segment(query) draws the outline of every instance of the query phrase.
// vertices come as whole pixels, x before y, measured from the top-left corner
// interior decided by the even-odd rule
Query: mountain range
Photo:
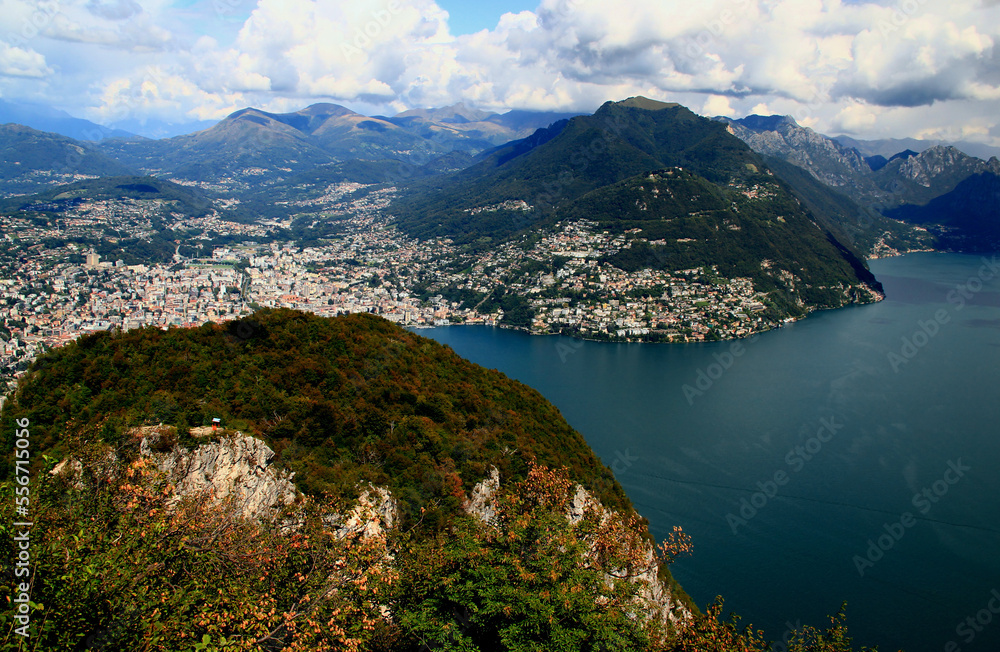
[[[1000,147],[992,146],[977,142],[933,140],[910,138],[894,138],[869,140],[853,138],[845,135],[833,136],[833,140],[846,147],[857,149],[866,157],[881,156],[888,158],[906,150],[914,151],[918,153],[936,146],[953,146],[967,155],[987,160],[993,157],[1000,157]]]
[[[459,104],[437,109],[415,109],[392,116],[366,116],[334,104],[315,104],[295,112],[278,114],[246,107],[205,130],[155,141],[107,131],[99,141],[84,141],[12,124],[0,126],[0,192],[7,195],[35,193],[53,186],[101,176],[153,176],[197,185],[220,196],[238,196],[255,216],[273,209],[275,196],[293,202],[300,193],[322,196],[331,184],[350,182],[410,187],[409,197],[399,204],[400,226],[414,235],[449,235],[461,240],[487,238],[500,242],[528,226],[494,212],[471,211],[512,199],[523,199],[536,208],[532,220],[544,215],[547,225],[575,211],[568,205],[586,193],[642,173],[684,166],[716,185],[736,178],[730,169],[713,169],[714,162],[748,156],[719,134],[688,142],[696,116],[684,109],[685,118],[665,125],[647,117],[631,125],[624,137],[600,122],[626,109],[658,114],[651,100],[634,99],[614,110],[603,107],[593,116],[523,111],[489,113]],[[927,141],[854,141],[821,135],[785,116],[751,116],[739,120],[715,118],[759,156],[741,163],[768,168],[838,241],[864,256],[933,247],[958,250],[996,247],[997,206],[993,192],[1000,165],[995,157],[986,162],[949,145],[926,146]],[[94,128],[67,122],[68,115],[54,115],[53,129]],[[884,156],[894,145],[914,147]],[[469,214],[453,214],[458,205]],[[8,102],[0,110],[15,111]]]
[[[866,155],[858,149],[799,125],[789,116],[754,116],[738,120],[715,118],[727,125],[731,132],[764,156],[793,164],[817,180],[839,191],[858,204],[860,213],[869,226],[874,215],[881,215],[929,229],[938,239],[937,247],[960,250],[987,250],[1000,246],[1000,204],[993,189],[1000,183],[1000,161],[994,156],[987,161],[971,156],[951,145],[936,145],[919,151],[903,150],[887,158],[879,154]],[[802,185],[801,176],[790,174],[784,177],[795,185]]]
[[[141,172],[197,181],[217,182],[239,176],[265,183],[316,167],[352,160],[397,160],[416,165],[423,165],[454,152],[475,153],[526,135],[566,115],[517,111],[501,115],[470,110],[460,104],[442,109],[409,111],[393,117],[366,116],[334,104],[315,104],[296,112],[277,114],[250,108],[235,112],[210,128],[192,134],[154,141],[114,140],[100,143],[101,150]]]
[[[122,129],[108,127],[84,119],[76,118],[65,112],[45,105],[0,99],[0,125],[11,123],[27,126],[40,131],[51,132],[79,140],[98,141],[108,138],[135,138],[135,134]]]

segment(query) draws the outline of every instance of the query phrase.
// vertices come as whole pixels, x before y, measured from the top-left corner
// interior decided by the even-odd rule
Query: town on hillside
[[[357,183],[336,185],[321,199],[328,219],[339,220],[340,234],[306,246],[275,237],[289,224],[274,219],[249,224],[225,220],[214,211],[201,218],[172,214],[167,228],[173,234],[187,234],[169,261],[127,264],[122,260],[105,260],[93,250],[93,242],[139,242],[154,233],[154,216],[164,214],[161,201],[125,199],[75,202],[48,219],[41,213],[15,213],[0,217],[4,243],[0,258],[0,351],[5,383],[11,385],[37,355],[86,333],[105,330],[198,325],[243,317],[262,307],[289,307],[325,316],[361,312],[376,314],[401,325],[413,327],[472,324],[520,328],[535,333],[559,333],[598,340],[680,342],[736,338],[778,326],[781,322],[766,316],[765,299],[748,278],[721,278],[713,268],[624,271],[602,261],[633,242],[624,236],[597,230],[595,222],[579,221],[557,225],[555,229],[473,253],[447,239],[416,241],[395,229],[386,211],[393,189],[379,189],[359,197]],[[198,255],[181,255],[181,244]],[[230,245],[212,244],[223,237]],[[523,201],[516,208],[531,210]]]

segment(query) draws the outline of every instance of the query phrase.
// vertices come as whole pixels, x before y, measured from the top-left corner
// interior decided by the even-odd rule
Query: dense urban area
[[[0,347],[6,384],[10,385],[40,352],[96,330],[189,326],[247,316],[259,307],[291,307],[327,316],[357,312],[374,313],[399,324],[415,327],[460,324],[497,325],[524,329],[534,333],[562,333],[590,339],[629,341],[695,341],[739,337],[779,325],[767,316],[763,300],[749,279],[721,279],[711,267],[664,272],[648,269],[627,273],[600,260],[629,245],[625,236],[595,230],[596,224],[578,220],[548,232],[472,254],[447,239],[416,241],[395,230],[386,211],[392,189],[359,194],[360,184],[337,184],[311,204],[322,204],[325,218],[338,221],[339,233],[306,246],[279,237],[287,223],[271,219],[249,224],[226,220],[213,211],[199,218],[170,213],[163,201],[126,199],[77,202],[54,213],[24,212],[0,216],[3,244],[0,260]],[[156,232],[158,220],[178,240],[171,261],[128,264],[123,260],[102,260],[92,242],[141,242]],[[233,244],[213,245],[221,237]],[[197,256],[181,254],[182,245]]]

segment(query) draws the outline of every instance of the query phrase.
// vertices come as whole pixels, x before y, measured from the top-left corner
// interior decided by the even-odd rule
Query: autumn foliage
[[[37,561],[32,598],[38,605],[30,640],[14,637],[8,611],[0,619],[7,647],[22,650],[182,651],[187,650],[387,651],[391,650],[518,651],[570,651],[754,652],[768,649],[761,633],[739,628],[737,619],[720,620],[721,602],[711,606],[704,615],[679,612],[673,625],[643,597],[659,566],[690,550],[690,540],[678,527],[655,553],[636,514],[611,512],[583,496],[564,471],[533,465],[524,480],[503,485],[493,498],[494,515],[485,521],[476,516],[457,517],[449,528],[426,537],[416,528],[364,534],[331,527],[330,514],[344,513],[345,504],[306,500],[262,522],[244,520],[233,506],[206,495],[178,498],[150,459],[116,460],[105,445],[85,449],[82,474],[43,475],[39,478],[39,501],[33,536]],[[839,613],[825,632],[809,628],[792,638],[790,651],[845,652],[851,647]],[[9,485],[2,485],[3,523],[11,522]],[[11,537],[4,531],[2,554],[10,558]]]

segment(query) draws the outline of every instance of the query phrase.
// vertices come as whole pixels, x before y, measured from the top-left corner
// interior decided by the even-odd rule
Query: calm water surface
[[[878,304],[824,312],[741,344],[734,352],[732,342],[677,345],[609,344],[530,335],[483,327],[448,327],[418,331],[451,346],[459,355],[530,384],[555,404],[611,468],[659,540],[677,523],[694,537],[695,554],[674,564],[673,573],[701,607],[722,593],[727,606],[775,640],[800,623],[819,625],[846,600],[849,629],[857,644],[879,645],[882,649],[1000,651],[1000,612],[1000,596],[1000,545],[1000,282],[979,256],[915,254],[870,263],[889,297]]]

